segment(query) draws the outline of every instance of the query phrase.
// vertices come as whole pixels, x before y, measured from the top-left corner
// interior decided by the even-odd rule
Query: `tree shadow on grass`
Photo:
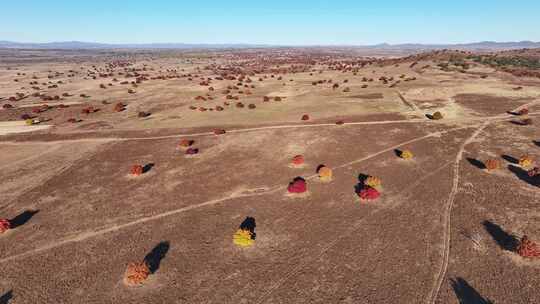
[[[159,269],[161,261],[164,259],[170,247],[170,243],[167,241],[163,241],[165,242],[161,242],[155,247],[145,256],[144,260],[148,266],[152,274],[156,272]]]
[[[484,163],[483,162],[473,158],[467,157],[467,161],[472,165],[478,168],[479,169],[486,169],[486,167]]]
[[[143,174],[148,172],[156,165],[153,163],[149,163],[143,166]]]
[[[519,160],[509,155],[505,154],[501,155],[502,158],[508,162],[514,164],[518,164],[519,162]]]
[[[493,304],[492,301],[481,296],[472,286],[467,283],[464,279],[459,277],[455,279],[451,279],[451,284],[458,299],[460,304]]]
[[[358,176],[358,180],[360,184],[361,183],[363,184],[369,176],[369,175],[362,173],[361,172]]]
[[[247,230],[251,232],[252,234],[252,239],[255,240],[256,236],[255,230],[256,226],[256,222],[254,218],[252,217],[246,217],[244,221],[241,223],[239,228],[243,230]]]
[[[512,111],[507,111],[506,113],[510,115],[519,116],[520,114],[518,112]]]
[[[512,120],[509,122],[515,125],[524,126],[528,126],[533,124],[531,119],[524,119],[522,120]]]
[[[540,178],[537,176],[532,176],[532,177],[528,175],[527,171],[517,166],[511,165],[509,165],[508,168],[511,172],[515,174],[519,179],[533,186],[540,187]]]
[[[33,216],[39,212],[39,210],[27,210],[12,219],[9,220],[11,225],[11,228],[14,229],[23,225],[27,223]]]
[[[354,187],[354,189],[355,193],[359,193],[365,188],[366,188],[365,182],[369,175],[362,173],[361,172],[358,176],[358,182]]]
[[[13,297],[13,291],[11,290],[9,291],[0,297],[0,304],[8,304],[9,302]]]
[[[325,164],[320,164],[316,169],[316,173],[318,174],[321,169],[327,166],[323,165]]]
[[[505,231],[498,225],[490,221],[486,220],[483,224],[486,230],[503,250],[514,251],[519,244],[519,240],[515,236],[510,234]]]

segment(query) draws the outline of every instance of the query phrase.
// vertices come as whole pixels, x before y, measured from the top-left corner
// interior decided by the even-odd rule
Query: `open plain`
[[[528,176],[540,160],[540,78],[517,75],[474,59],[475,53],[443,51],[397,56],[318,48],[278,48],[270,49],[175,51],[37,51],[0,50],[0,219],[8,219],[12,228],[0,234],[0,303],[108,303],[540,303],[540,259],[523,257],[516,251],[523,236],[540,243],[540,174]],[[151,273],[142,285],[131,286],[124,281],[128,263],[145,261]],[[365,201],[358,196],[367,176],[379,177],[378,199]],[[237,246],[232,237],[244,221],[253,235],[249,247]],[[301,176],[307,188],[301,195],[288,193],[289,182]],[[318,174],[321,164],[332,170],[331,178],[323,181]],[[291,164],[296,155],[304,156],[300,164]],[[411,158],[402,157],[402,151],[411,151]]]

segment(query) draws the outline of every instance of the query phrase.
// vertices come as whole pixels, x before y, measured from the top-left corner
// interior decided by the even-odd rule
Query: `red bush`
[[[0,234],[5,232],[10,229],[11,229],[11,224],[9,220],[5,219],[0,219]]]
[[[380,195],[379,191],[378,191],[374,188],[367,186],[365,186],[357,193],[360,198],[364,200],[373,200],[377,199]]]
[[[97,109],[93,108],[95,107],[90,106],[85,108],[81,111],[84,114],[88,114],[92,113],[97,112]]]
[[[521,109],[516,113],[519,115],[525,115],[529,114],[529,110],[527,108],[523,108]]]
[[[540,176],[540,167],[534,167],[534,168],[528,171],[527,173],[529,177],[533,177]]]
[[[119,102],[115,105],[114,110],[116,112],[120,112],[125,110],[125,105],[123,103]]]
[[[540,256],[540,248],[537,244],[530,240],[527,236],[523,236],[517,248],[517,253],[521,256],[527,258],[539,258]]]
[[[130,173],[135,176],[139,176],[143,174],[143,166],[141,165],[133,165],[131,169]]]
[[[300,165],[304,164],[304,160],[305,161],[303,156],[301,155],[297,155],[293,157],[292,162],[295,165]]]
[[[307,185],[305,180],[301,177],[296,177],[290,184],[289,182],[288,191],[290,193],[294,193],[298,194],[303,193],[307,191]]]

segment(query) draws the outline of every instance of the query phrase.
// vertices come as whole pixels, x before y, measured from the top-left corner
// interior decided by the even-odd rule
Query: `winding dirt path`
[[[436,280],[432,289],[427,299],[426,303],[435,303],[440,289],[444,280],[447,271],[450,252],[451,222],[451,213],[455,197],[458,191],[460,176],[460,172],[459,170],[461,162],[466,146],[472,142],[489,124],[491,122],[487,121],[477,128],[477,129],[472,135],[463,142],[456,156],[454,164],[454,174],[452,188],[447,201],[443,215],[443,223],[444,227],[443,234],[443,238],[442,259],[439,271],[436,276]]]
[[[436,125],[442,125],[464,123],[468,123],[472,124],[482,122],[487,120],[491,121],[498,120],[502,121],[515,119],[515,116],[507,114],[499,114],[499,115],[483,117],[472,117],[465,119],[446,119],[441,124],[427,119],[417,119],[397,120],[375,121],[347,122],[342,125],[337,125],[334,123],[326,123],[299,125],[282,125],[236,129],[226,130],[227,134],[236,134],[268,130],[285,129],[306,128],[329,127],[343,128],[347,126],[370,125],[395,124],[408,123],[428,123]],[[196,133],[192,133],[144,137],[114,137],[98,138],[76,139],[72,139],[48,141],[0,141],[0,145],[30,145],[38,143],[41,144],[76,143],[97,142],[134,141],[141,140],[151,140],[170,139],[186,137],[215,136],[214,132],[200,132]],[[528,116],[539,116],[540,112],[530,112]],[[516,109],[520,109],[523,105]]]

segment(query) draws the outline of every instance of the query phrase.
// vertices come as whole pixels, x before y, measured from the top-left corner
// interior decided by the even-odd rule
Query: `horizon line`
[[[217,43],[213,42],[112,42],[102,42],[78,40],[65,40],[41,42],[34,42],[6,40],[0,40],[0,43],[27,44],[54,44],[69,43],[92,44],[108,45],[112,46],[133,45],[217,45],[215,46],[232,45],[259,46],[294,47],[306,47],[329,46],[333,46],[337,47],[341,46],[358,47],[385,46],[415,45],[428,46],[464,45],[493,43],[494,44],[513,44],[523,43],[540,44],[540,41],[526,40],[502,41],[490,40],[486,40],[466,42],[455,42],[441,43],[419,42],[413,42],[391,43],[385,42],[361,44],[343,43],[322,43],[300,44],[261,43],[251,42],[221,42]]]

